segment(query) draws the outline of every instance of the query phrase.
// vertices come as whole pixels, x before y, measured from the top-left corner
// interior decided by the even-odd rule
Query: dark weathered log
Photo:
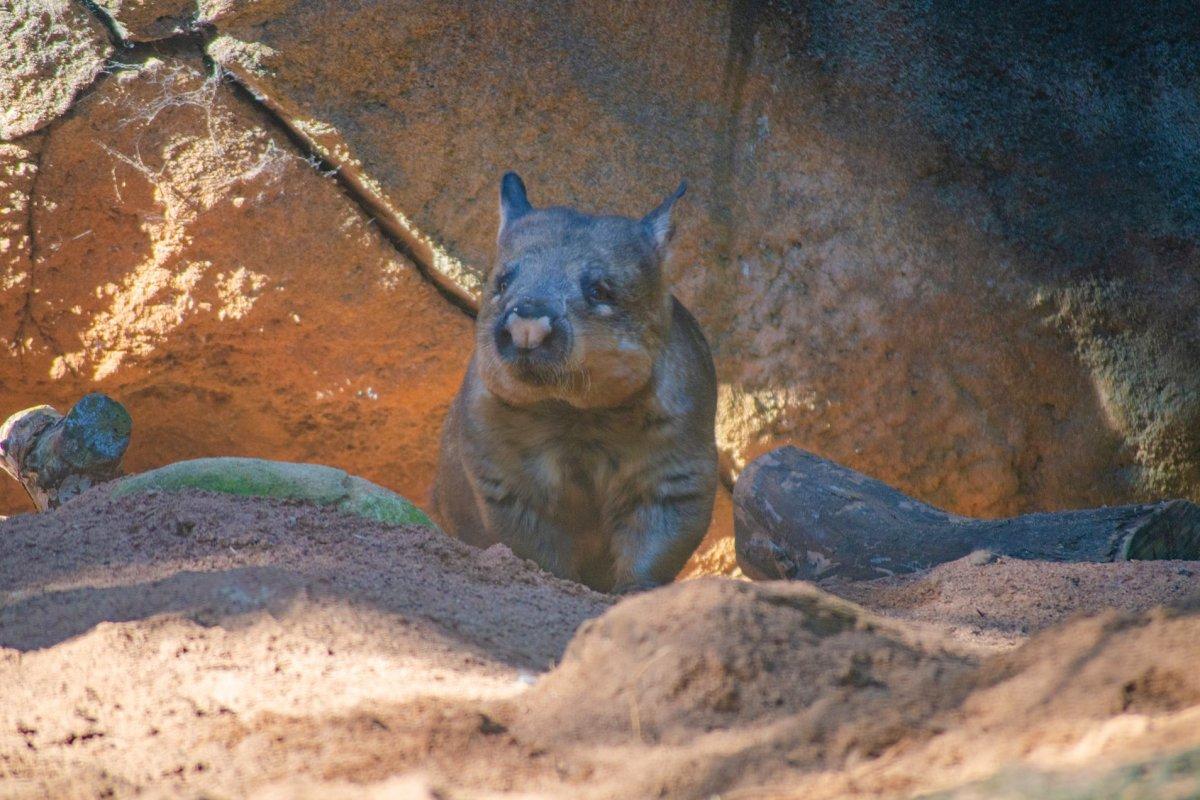
[[[121,461],[130,439],[132,419],[121,404],[102,394],[94,393],[85,396],[64,416],[50,406],[38,406],[13,414],[0,427],[0,466],[24,486],[39,511],[54,508],[96,484],[114,479],[122,474]]]
[[[953,515],[915,500],[881,482],[797,448],[787,446],[758,458],[743,471],[734,489],[736,550],[739,565],[748,576],[758,579],[817,579],[835,576],[853,579],[866,579],[919,570],[982,550],[1023,559],[1100,562],[1133,559],[1200,559],[1200,507],[1182,500],[1065,512],[1032,514],[1004,520],[981,520]]]

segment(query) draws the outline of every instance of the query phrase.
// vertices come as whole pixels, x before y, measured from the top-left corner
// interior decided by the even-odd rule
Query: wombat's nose
[[[550,312],[544,305],[529,301],[522,301],[510,313],[505,328],[509,333],[515,346],[522,349],[533,349],[538,347],[552,331],[552,321]]]

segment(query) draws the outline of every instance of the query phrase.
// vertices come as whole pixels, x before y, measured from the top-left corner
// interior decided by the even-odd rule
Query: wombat
[[[664,285],[663,264],[672,229],[670,211],[687,187],[684,183],[643,219],[588,215],[566,207],[532,208],[519,175],[509,172],[501,180],[497,258],[484,289],[472,360],[445,422],[434,494],[435,514],[450,534],[482,548],[500,542],[551,572],[602,591],[625,592],[671,582],[703,537],[711,516],[717,478],[715,436],[716,378],[709,347],[695,319]]]

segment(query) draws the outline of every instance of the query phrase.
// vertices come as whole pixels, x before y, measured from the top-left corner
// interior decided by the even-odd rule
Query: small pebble
[[[982,566],[993,562],[997,560],[997,556],[989,550],[981,549],[972,552],[967,557],[968,563],[974,566]]]

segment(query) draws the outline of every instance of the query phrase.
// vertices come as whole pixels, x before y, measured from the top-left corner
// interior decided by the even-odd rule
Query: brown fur
[[[714,428],[716,381],[709,349],[694,319],[665,287],[662,272],[671,206],[683,188],[642,220],[588,216],[567,208],[532,209],[518,178],[505,176],[496,264],[490,276],[477,322],[476,350],[445,424],[435,494],[435,513],[449,533],[481,547],[500,541],[554,573],[606,591],[649,587],[671,580],[701,539],[709,521],[716,484]],[[532,303],[555,320],[551,340],[535,352],[515,350],[504,342],[504,322],[521,303]]]

